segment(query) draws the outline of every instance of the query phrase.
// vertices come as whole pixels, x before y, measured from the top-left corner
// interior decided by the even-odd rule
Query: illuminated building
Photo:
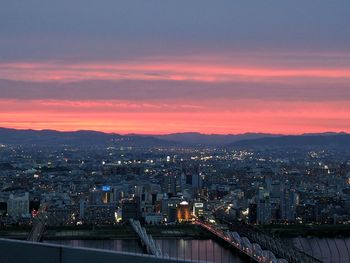
[[[162,201],[162,211],[164,218],[167,218],[167,222],[176,222],[177,220],[177,208],[181,202],[183,200],[179,197],[173,197],[169,198],[165,197]]]
[[[87,205],[85,208],[84,222],[90,224],[94,224],[107,225],[115,223],[116,219],[115,216],[116,208],[114,204],[102,204],[98,205]]]
[[[188,202],[184,201],[182,201],[179,205],[177,209],[177,220],[180,222],[185,221],[189,221],[191,218],[190,211],[190,207]]]
[[[102,203],[107,204],[113,201],[114,197],[113,199],[113,192],[110,186],[102,186]]]
[[[195,203],[194,202],[193,209],[193,214],[198,217],[199,217],[203,216],[204,212],[204,204],[202,203],[197,203],[199,202]]]

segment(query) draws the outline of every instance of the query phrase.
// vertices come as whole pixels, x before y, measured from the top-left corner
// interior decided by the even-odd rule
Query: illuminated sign
[[[203,208],[204,204],[203,206],[203,203],[194,203],[194,207],[199,208]]]
[[[107,192],[111,190],[111,187],[109,186],[102,186],[102,191]]]

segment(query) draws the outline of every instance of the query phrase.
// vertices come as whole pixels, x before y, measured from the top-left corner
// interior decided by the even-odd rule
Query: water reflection
[[[350,238],[293,238],[293,244],[300,249],[305,252],[319,259],[323,262],[336,263],[350,263]]]
[[[163,239],[161,240],[156,240],[163,252],[167,253],[171,257],[182,259],[190,259],[196,261],[203,261],[228,263],[230,262],[239,263],[244,262],[241,260],[228,249],[225,248],[216,242],[212,240],[179,240]]]
[[[223,247],[218,243],[212,240],[195,240],[173,239],[157,239],[156,241],[161,249],[163,254],[178,259],[184,259],[196,261],[226,263],[242,263],[244,262],[229,250]],[[135,253],[144,253],[136,240],[124,239],[126,240],[50,240],[46,242],[77,247],[84,247],[102,249],[124,252]]]

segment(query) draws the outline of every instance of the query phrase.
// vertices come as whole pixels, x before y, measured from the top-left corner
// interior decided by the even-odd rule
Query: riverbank
[[[257,228],[273,236],[278,237],[284,238],[301,237],[312,237],[327,238],[344,237],[342,238],[350,237],[350,225],[319,225],[311,224],[309,225],[271,225],[257,226]]]
[[[84,226],[62,227],[48,227],[44,234],[44,240],[60,240],[68,239],[94,240],[115,239],[136,239],[137,236],[129,225],[120,225],[116,226]],[[155,238],[171,238],[194,239],[207,239],[212,237],[210,233],[195,225],[185,225],[151,225],[145,226],[147,233],[151,234]],[[0,229],[0,237],[14,239],[26,239],[29,234],[30,230],[29,228],[21,228],[11,227],[4,229]]]

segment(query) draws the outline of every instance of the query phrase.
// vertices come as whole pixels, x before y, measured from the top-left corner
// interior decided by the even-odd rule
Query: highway
[[[33,226],[31,231],[27,239],[29,241],[36,242],[40,242],[45,229],[46,222],[47,216],[46,217],[47,206],[48,205],[45,204],[41,205],[38,211],[38,212],[34,218],[33,222]]]

